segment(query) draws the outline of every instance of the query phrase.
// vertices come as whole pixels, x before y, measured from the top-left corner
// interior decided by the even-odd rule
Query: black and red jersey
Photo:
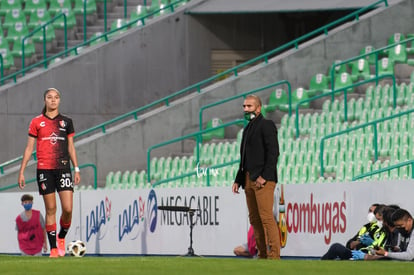
[[[36,146],[36,153],[38,162],[37,167],[39,169],[62,169],[70,167],[70,158],[68,150],[68,137],[75,135],[72,119],[63,115],[59,114],[54,118],[52,119],[43,114],[42,114],[32,119],[29,128],[29,136],[33,137],[37,139]]]

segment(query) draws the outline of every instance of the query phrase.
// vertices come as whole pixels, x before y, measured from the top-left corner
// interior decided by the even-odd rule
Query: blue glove
[[[363,245],[367,246],[371,245],[374,241],[369,235],[363,235],[360,237],[360,241]]]
[[[364,260],[365,254],[365,253],[359,250],[352,250],[352,259],[357,260]]]

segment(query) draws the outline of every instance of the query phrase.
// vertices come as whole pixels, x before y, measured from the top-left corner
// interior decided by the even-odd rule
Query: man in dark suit
[[[260,98],[254,95],[248,95],[244,101],[243,106],[245,117],[249,122],[244,130],[240,148],[241,159],[239,168],[232,189],[233,193],[239,193],[240,186],[245,189],[246,200],[249,212],[249,220],[254,229],[259,258],[280,259],[280,233],[273,214],[274,192],[277,181],[277,172],[276,167],[279,154],[279,149],[277,135],[277,130],[274,123],[270,120],[265,119],[261,113],[261,102]]]

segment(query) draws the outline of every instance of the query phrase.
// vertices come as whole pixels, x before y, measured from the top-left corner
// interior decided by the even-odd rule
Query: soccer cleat
[[[58,254],[60,257],[64,257],[66,252],[65,243],[65,239],[63,238],[64,239],[57,238],[57,242]]]
[[[50,252],[50,256],[48,257],[53,258],[58,258],[59,256],[58,249],[56,248],[52,248]]]

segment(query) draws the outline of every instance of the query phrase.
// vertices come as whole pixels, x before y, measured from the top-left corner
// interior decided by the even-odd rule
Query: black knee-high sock
[[[50,247],[50,249],[57,248],[56,241],[56,223],[51,225],[46,225],[46,229],[47,235],[49,241]]]

